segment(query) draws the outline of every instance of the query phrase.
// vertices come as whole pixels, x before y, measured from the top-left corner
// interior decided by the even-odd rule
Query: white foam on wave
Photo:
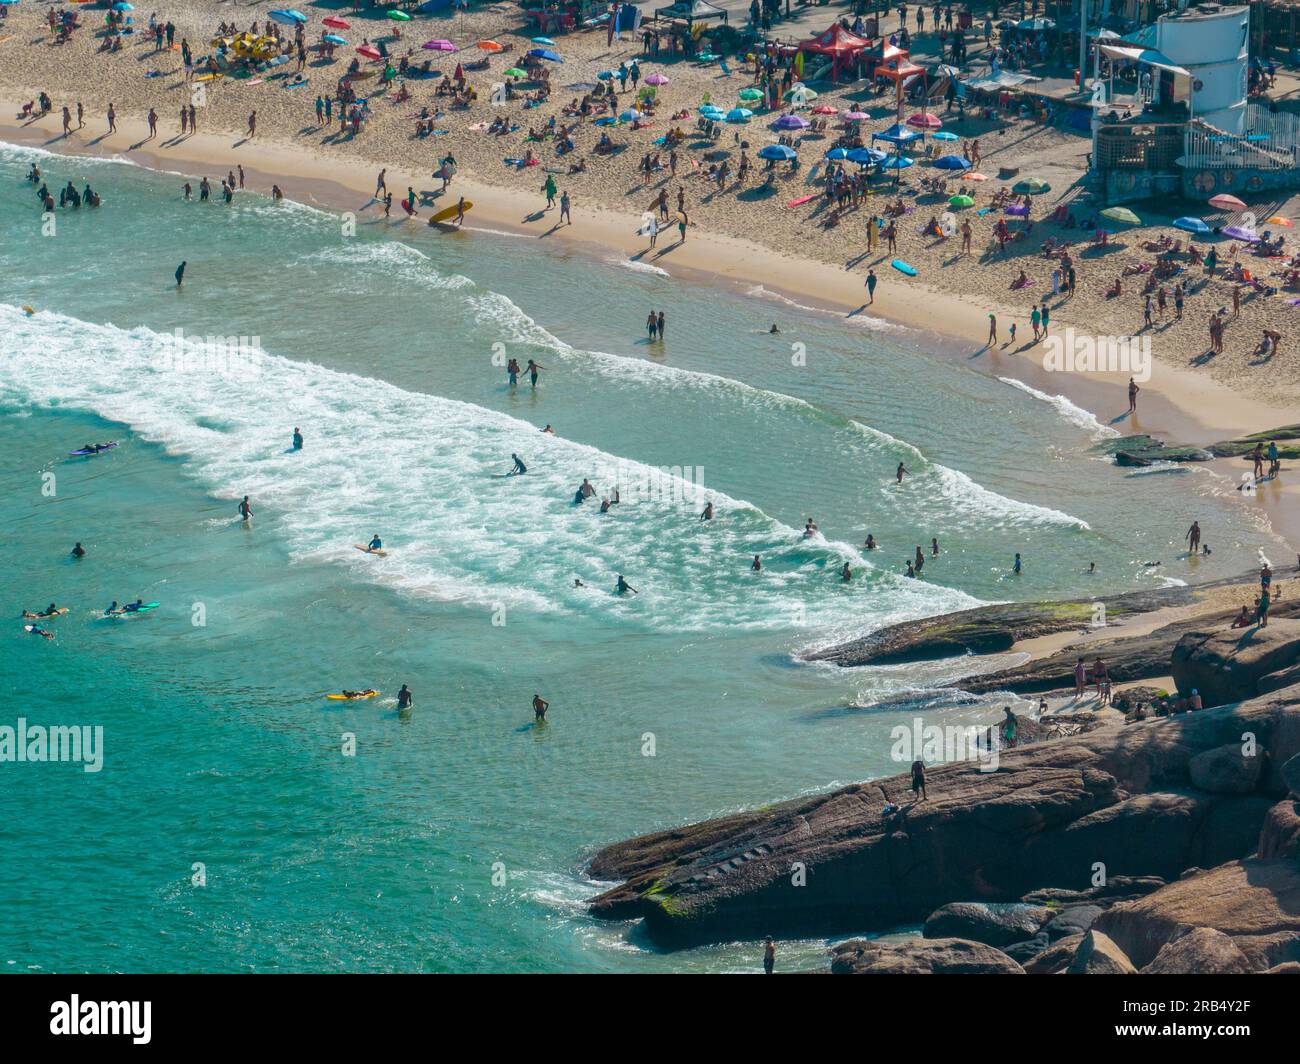
[[[799,310],[830,316],[838,320],[877,332],[907,332],[906,327],[888,320],[863,313],[845,315],[835,311],[803,304],[781,293],[769,290],[761,285],[752,285],[745,290],[750,297],[779,302]]]
[[[672,276],[666,269],[652,264],[626,258],[611,258],[606,260],[610,264],[617,265],[630,270],[666,278]]]
[[[49,313],[29,317],[13,306],[0,306],[0,335],[6,335],[11,356],[0,364],[0,392],[42,405],[94,412],[187,459],[187,469],[218,497],[252,496],[260,527],[268,518],[296,561],[346,565],[360,577],[410,594],[462,601],[491,610],[500,605],[537,610],[598,610],[658,630],[839,625],[875,612],[883,600],[916,615],[968,607],[978,602],[960,591],[930,585],[901,588],[893,575],[867,573],[849,586],[839,583],[837,571],[844,560],[861,561],[848,545],[813,543],[745,501],[703,489],[718,509],[717,520],[701,523],[695,486],[591,447],[540,433],[534,426],[505,414],[255,350],[248,358],[252,371],[236,380],[203,366],[178,368],[167,361],[167,338],[145,328],[126,330]],[[585,476],[603,491],[602,473],[615,468],[621,477],[657,476],[660,490],[601,515],[596,504],[572,505],[573,492]],[[379,531],[390,557],[374,558],[351,548]],[[624,573],[641,594],[619,598],[610,592],[617,573]],[[287,436],[296,424],[308,435],[305,451],[286,454]],[[530,465],[527,476],[502,479],[515,451]],[[761,577],[747,572],[754,553],[765,559]],[[573,588],[575,576],[590,586]]]
[[[1017,379],[1008,377],[999,377],[998,380],[1056,408],[1063,420],[1090,432],[1095,439],[1114,438],[1121,434],[1113,427],[1105,425],[1092,413],[1080,407],[1063,395],[1052,395],[1036,389]]]

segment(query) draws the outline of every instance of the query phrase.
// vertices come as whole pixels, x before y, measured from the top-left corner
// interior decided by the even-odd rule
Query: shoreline
[[[606,261],[612,253],[622,260],[663,269],[672,280],[715,286],[745,298],[787,302],[799,309],[850,320],[863,314],[880,321],[898,345],[938,356],[994,377],[1014,379],[1048,397],[1063,397],[1121,435],[1147,433],[1174,443],[1199,446],[1300,421],[1300,411],[1245,396],[1202,374],[1153,361],[1160,390],[1144,384],[1139,415],[1127,416],[1126,373],[1065,374],[1045,369],[1042,346],[1010,352],[971,339],[985,335],[989,310],[1006,320],[1016,311],[976,294],[957,295],[913,281],[902,287],[882,273],[875,306],[867,306],[861,281],[846,269],[816,259],[794,257],[764,246],[701,229],[683,243],[662,245],[651,255],[635,234],[638,216],[606,207],[575,204],[576,219],[571,225],[542,227],[549,220],[537,194],[518,192],[458,173],[445,198],[463,195],[475,204],[463,233],[449,227],[438,231],[449,238],[482,235],[556,240],[567,251]],[[60,156],[117,159],[161,173],[220,173],[243,164],[250,190],[268,193],[272,182],[280,185],[288,199],[330,211],[378,212],[370,191],[380,162],[327,158],[317,151],[267,139],[251,144],[235,134],[214,131],[146,143],[147,128],[143,120],[123,118],[111,145],[106,137],[62,136],[49,127],[58,121],[53,113],[27,123],[0,117],[0,140]],[[1293,488],[1271,481],[1259,489],[1256,500],[1267,526],[1293,550],[1300,541],[1300,484]],[[1196,464],[1234,483],[1245,466],[1238,458]],[[390,188],[410,185],[418,189],[427,178],[390,166]],[[399,236],[406,226],[426,227],[423,213],[412,220],[394,217],[390,223]],[[1071,327],[1068,304],[1054,315],[1054,325]],[[6,117],[19,109],[12,99],[0,99]]]

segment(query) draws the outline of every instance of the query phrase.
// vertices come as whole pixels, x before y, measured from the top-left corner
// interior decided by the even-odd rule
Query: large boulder
[[[1247,700],[1259,694],[1259,682],[1268,675],[1290,667],[1300,661],[1300,620],[1277,618],[1266,627],[1253,626],[1243,629],[1219,628],[1197,628],[1183,635],[1174,647],[1171,659],[1171,674],[1180,691],[1185,693],[1196,688],[1206,708]]]
[[[1290,795],[1300,798],[1300,754],[1296,754],[1283,763],[1280,772],[1281,778]]]
[[[1075,935],[1086,933],[1104,910],[1100,905],[1077,905],[1068,908],[1058,913],[1043,926],[1042,930],[1052,942]]]
[[[1260,839],[1257,855],[1261,858],[1288,857],[1300,857],[1300,801],[1288,797],[1271,808],[1266,816]]]
[[[1135,974],[1137,969],[1116,943],[1103,933],[1093,929],[1083,936],[1072,960],[1065,970],[1068,974]]]
[[[1253,857],[1224,864],[1177,881],[1139,900],[1117,904],[1098,917],[1093,929],[1109,936],[1139,968],[1151,963],[1166,943],[1197,927],[1211,927],[1234,939],[1247,956],[1261,951],[1272,954],[1285,949],[1293,936],[1300,940],[1300,864],[1290,859]],[[1280,935],[1266,944],[1257,942],[1247,949],[1247,940]],[[1298,958],[1279,957],[1277,961]]]
[[[940,907],[926,919],[922,933],[926,939],[950,938],[968,939],[997,947],[1001,947],[1020,942],[1037,934],[1053,913],[1048,908],[1018,903],[994,903],[958,902]]]
[[[1244,749],[1245,744],[1239,742],[1226,744],[1196,755],[1190,759],[1188,765],[1191,781],[1199,789],[1215,793],[1247,794],[1256,790],[1263,771],[1263,751]]]
[[[1142,974],[1246,974],[1254,970],[1247,958],[1230,937],[1212,928],[1196,928],[1165,944],[1151,963],[1142,969]]]
[[[1077,934],[1059,940],[1040,953],[1026,961],[1021,962],[1027,974],[1053,974],[1064,972],[1072,962],[1084,938],[1084,934]]]
[[[938,939],[912,939],[899,943],[886,943],[857,939],[840,943],[832,947],[831,972],[837,974],[1023,974],[1023,968],[1001,951],[982,943],[952,938]]]

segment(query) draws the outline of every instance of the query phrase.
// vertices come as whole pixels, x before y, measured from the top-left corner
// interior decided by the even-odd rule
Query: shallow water
[[[181,202],[178,177],[7,147],[0,157],[0,484],[9,503],[2,591],[12,611],[66,603],[52,642],[0,630],[0,666],[14,694],[1,721],[103,725],[105,766],[0,764],[0,901],[12,915],[0,931],[0,957],[13,970],[719,971],[757,969],[759,944],[660,954],[627,927],[587,920],[582,862],[600,843],[893,771],[888,729],[916,715],[962,722],[986,719],[992,701],[923,692],[952,666],[847,671],[795,664],[795,652],[896,621],[990,601],[1109,592],[1237,573],[1276,543],[1230,489],[1204,473],[1127,478],[1088,448],[1107,432],[1083,411],[970,370],[913,335],[869,319],[857,323],[491,235],[435,233],[362,216],[353,235],[337,215],[245,195],[232,206]],[[36,158],[52,186],[92,181],[105,207],[62,212],[47,236],[24,172]],[[1179,558],[1179,537],[1195,516],[1216,553],[1192,565]],[[571,499],[583,477],[624,497],[607,515]],[[500,354],[543,365],[539,387],[506,385]],[[908,556],[936,535],[944,552],[914,581],[901,575]],[[139,597],[162,604],[150,615],[105,621],[104,606]],[[825,943],[783,945],[783,966],[816,966]],[[651,307],[667,312],[668,341],[650,346],[641,327]],[[121,446],[90,460],[65,456],[85,442],[113,439]],[[377,687],[376,701],[334,704],[324,692]],[[415,712],[399,719],[393,697],[403,681],[415,691]],[[552,702],[548,723],[534,727],[528,702],[536,691]],[[352,549],[378,531],[390,553],[382,559]],[[526,477],[504,478],[513,451],[529,465]],[[234,508],[246,493],[256,514],[246,528]],[[295,425],[307,436],[303,453],[286,451]],[[611,594],[621,572],[640,594]],[[822,534],[799,536],[808,515]],[[861,549],[869,530],[884,549]]]

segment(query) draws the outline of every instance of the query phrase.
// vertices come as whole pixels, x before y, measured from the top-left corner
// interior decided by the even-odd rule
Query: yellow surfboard
[[[326,698],[332,700],[365,700],[379,696],[379,692],[374,690],[369,690],[351,695],[340,693],[331,693],[326,695]]]
[[[459,206],[451,206],[435,213],[429,220],[429,224],[432,224],[449,221],[455,218],[460,210]],[[466,213],[473,207],[473,203],[467,200],[462,207]]]

